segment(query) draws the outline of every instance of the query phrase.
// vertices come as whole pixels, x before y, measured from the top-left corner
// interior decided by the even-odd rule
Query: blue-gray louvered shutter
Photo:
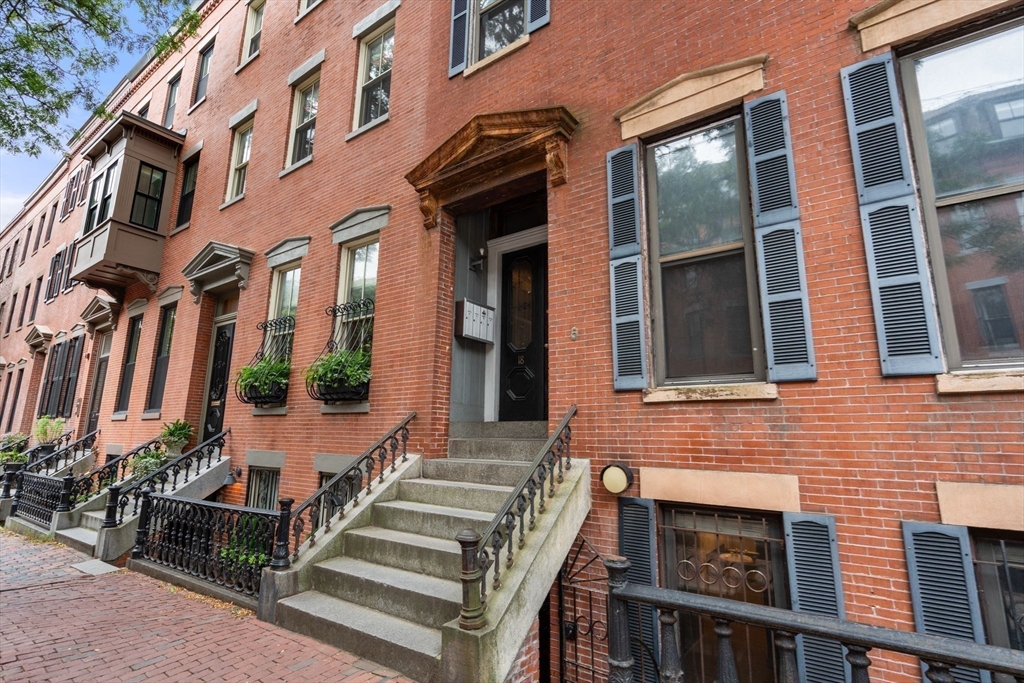
[[[967,527],[913,522],[902,522],[915,623],[917,632],[976,642],[984,645],[985,638]],[[957,683],[991,683],[991,673],[971,668],[955,667],[951,671]]]
[[[550,0],[527,0],[528,17],[527,26],[527,32],[531,33],[537,29],[550,23]]]
[[[621,555],[629,560],[631,565],[626,574],[627,581],[639,585],[656,586],[656,551],[654,509],[654,501],[650,499],[625,497],[620,497],[618,501],[619,507],[619,550]],[[639,683],[657,683],[656,662],[651,661],[651,657],[658,658],[658,631],[656,610],[650,605],[628,604],[628,612],[631,638],[630,647],[634,663],[634,679]]]
[[[450,78],[464,71],[467,65],[468,55],[469,19],[470,15],[469,8],[469,0],[452,0],[452,11],[450,45],[450,59],[448,75]]]
[[[759,286],[769,380],[779,382],[817,379],[809,306],[787,105],[785,93],[779,92],[745,104],[745,117],[749,170],[754,208],[754,220]]]
[[[607,153],[608,208],[610,241],[610,269],[614,390],[639,390],[647,388],[647,368],[645,314],[643,297],[639,207],[638,156],[637,146],[632,144]]]
[[[943,371],[934,303],[928,274],[924,243],[912,179],[907,142],[891,54],[885,54],[842,69],[841,74],[867,258],[868,270],[883,375],[889,376],[939,373]]]
[[[845,613],[834,516],[785,512],[783,516],[789,589],[793,611],[845,619]],[[801,635],[797,637],[797,652],[800,683],[836,683],[850,680],[850,671],[841,643],[817,637]]]

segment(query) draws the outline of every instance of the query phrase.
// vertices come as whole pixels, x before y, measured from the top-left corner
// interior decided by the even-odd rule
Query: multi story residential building
[[[608,653],[599,557],[626,556],[629,581],[1022,651],[1024,632],[1024,4],[1002,0],[872,0],[633,4],[569,0],[205,1],[199,32],[177,54],[141,60],[106,100],[116,118],[87,122],[67,156],[0,236],[0,355],[4,364],[0,432],[28,431],[39,414],[65,415],[79,436],[97,431],[94,464],[125,462],[74,491],[65,525],[82,527],[103,486],[130,475],[127,458],[176,418],[198,426],[191,446],[214,441],[231,466],[212,486],[231,537],[200,573],[269,619],[382,661],[423,680],[601,680]],[[732,637],[740,682],[776,681],[776,635],[762,627],[737,625]],[[712,681],[719,665],[713,618],[682,614],[678,641],[690,680]],[[254,580],[274,550],[238,541],[283,498],[298,501],[284,539],[295,562]],[[485,616],[461,594],[456,532],[476,528],[488,587]],[[851,676],[841,646],[808,637],[795,646],[802,681],[832,681]],[[651,680],[662,652],[656,610],[631,607],[636,680]],[[921,681],[920,664],[905,654],[873,651],[875,681]],[[152,573],[182,564],[153,534],[133,566]],[[540,481],[528,462],[560,463],[548,511],[533,523]],[[246,579],[224,579],[222,560],[243,548],[253,556]],[[393,465],[405,420],[412,460]],[[955,680],[1012,680],[967,667]],[[99,555],[104,531],[78,534]],[[563,469],[568,424],[574,468]],[[370,483],[368,506],[350,500]],[[139,489],[122,503],[137,514]]]

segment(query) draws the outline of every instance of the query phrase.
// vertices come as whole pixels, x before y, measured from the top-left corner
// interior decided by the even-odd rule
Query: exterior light
[[[229,470],[228,474],[222,484],[222,486],[230,486],[236,484],[238,480],[242,475],[242,467],[237,467],[233,470]]]
[[[634,481],[633,473],[629,467],[622,463],[614,463],[605,467],[601,472],[600,478],[603,485],[610,493],[617,495],[622,493],[632,485]]]

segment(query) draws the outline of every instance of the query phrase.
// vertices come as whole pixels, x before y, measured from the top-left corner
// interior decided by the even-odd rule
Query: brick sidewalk
[[[408,679],[372,662],[257,620],[252,613],[126,570],[95,577],[82,574],[68,565],[89,559],[80,553],[54,543],[33,543],[3,530],[0,534],[0,679],[6,683],[72,681],[76,683],[158,681],[284,681],[356,683],[413,683]]]

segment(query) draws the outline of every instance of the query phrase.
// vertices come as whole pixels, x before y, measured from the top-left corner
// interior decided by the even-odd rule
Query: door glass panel
[[[526,349],[533,339],[533,264],[529,259],[519,258],[513,264],[511,270],[511,281],[510,304],[508,314],[508,342],[512,349],[519,351]]]

